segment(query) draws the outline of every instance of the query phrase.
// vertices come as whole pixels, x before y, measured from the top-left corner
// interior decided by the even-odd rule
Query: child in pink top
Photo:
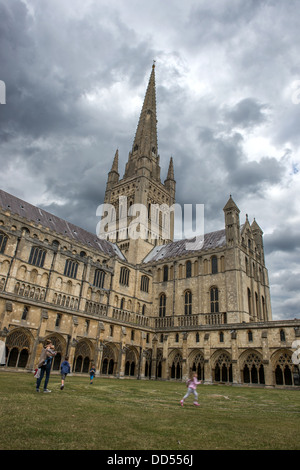
[[[187,382],[188,391],[180,402],[181,406],[183,406],[185,398],[186,399],[192,392],[194,395],[195,399],[194,404],[195,406],[199,406],[198,399],[198,394],[196,390],[197,385],[198,385],[202,382],[197,380],[197,374],[193,372],[192,376]]]

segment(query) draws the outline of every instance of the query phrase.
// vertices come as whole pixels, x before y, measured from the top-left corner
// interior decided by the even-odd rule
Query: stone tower
[[[115,220],[115,224],[112,224],[106,232],[109,236],[109,240],[116,243],[130,263],[139,264],[153,248],[153,246],[165,244],[173,240],[174,232],[174,212],[168,209],[175,203],[175,185],[173,161],[171,156],[167,177],[162,184],[160,174],[160,157],[158,153],[157,133],[156,98],[155,73],[155,65],[153,64],[151,73],[146,92],[132,147],[128,157],[123,178],[120,179],[118,164],[118,149],[115,155],[111,170],[108,175],[104,202],[111,205],[116,211],[112,214],[108,214],[108,219]]]

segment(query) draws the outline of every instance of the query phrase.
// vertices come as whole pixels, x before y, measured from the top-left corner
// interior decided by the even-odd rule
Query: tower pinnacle
[[[124,177],[128,177],[135,174],[139,165],[138,160],[142,158],[148,159],[148,166],[152,177],[156,179],[160,179],[159,162],[158,152],[157,135],[156,99],[155,76],[155,65],[153,62],[151,73],[143,103],[131,152],[129,154],[128,162],[126,165]]]

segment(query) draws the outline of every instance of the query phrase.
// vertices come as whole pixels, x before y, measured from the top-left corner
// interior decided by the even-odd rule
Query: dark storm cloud
[[[278,252],[293,253],[297,251],[300,259],[300,230],[292,226],[287,225],[279,228],[275,230],[272,234],[266,234],[264,238],[265,241],[266,253]]]
[[[255,99],[249,98],[245,98],[237,103],[232,109],[226,112],[224,117],[227,121],[231,122],[233,126],[238,127],[247,128],[251,128],[262,123],[266,121],[266,110],[269,108],[266,105],[258,103]]]

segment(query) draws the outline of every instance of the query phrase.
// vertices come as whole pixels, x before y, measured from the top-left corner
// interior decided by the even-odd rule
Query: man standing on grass
[[[39,361],[38,366],[41,370],[40,371],[40,376],[37,380],[36,385],[36,390],[37,392],[41,391],[39,389],[40,385],[45,373],[46,373],[46,375],[44,385],[44,393],[50,393],[51,391],[47,389],[47,386],[49,381],[52,362],[53,357],[57,354],[54,349],[54,346],[50,340],[47,340],[42,351]]]

